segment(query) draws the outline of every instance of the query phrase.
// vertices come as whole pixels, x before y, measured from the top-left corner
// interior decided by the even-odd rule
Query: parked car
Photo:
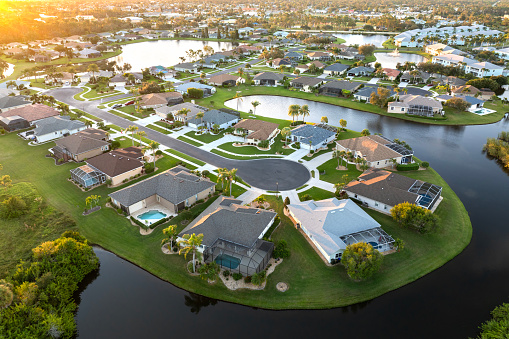
[[[113,109],[117,108],[122,107],[122,104],[116,104],[112,106]]]
[[[132,105],[136,102],[134,100],[132,101],[128,101],[130,102],[125,103],[125,106]]]

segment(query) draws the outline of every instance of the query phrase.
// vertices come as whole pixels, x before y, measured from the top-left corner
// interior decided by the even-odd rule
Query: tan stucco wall
[[[114,177],[107,177],[112,180],[112,185],[114,186],[120,184],[125,179],[129,179],[129,178],[138,174],[141,174],[142,168],[143,167],[140,167],[135,169]]]
[[[92,150],[76,155],[75,154],[74,160],[78,161],[79,162],[84,161],[84,159],[89,159],[95,156],[102,154],[103,152],[100,147],[97,149]],[[109,145],[108,148],[109,150]]]

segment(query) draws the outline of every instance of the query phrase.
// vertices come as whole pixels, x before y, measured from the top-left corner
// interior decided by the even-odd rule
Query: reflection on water
[[[364,34],[360,34],[338,33],[333,36],[346,40],[345,45],[351,45],[358,44],[356,45],[372,44],[378,47],[382,47],[383,43],[391,37],[387,35],[375,34],[370,35]]]
[[[197,294],[189,292],[188,294],[184,296],[184,304],[190,309],[191,313],[193,313],[198,314],[202,308],[209,306],[213,306],[217,304],[217,300],[215,299],[210,298]]]
[[[392,56],[387,53],[374,53],[377,62],[381,63],[383,68],[391,68],[395,69],[397,64],[400,63],[402,66],[406,62],[411,62],[417,64],[421,62],[425,62],[427,59],[422,56],[417,54],[401,53],[397,56]]]

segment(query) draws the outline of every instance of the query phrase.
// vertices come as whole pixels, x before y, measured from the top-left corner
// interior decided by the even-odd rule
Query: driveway
[[[179,140],[137,124],[138,129],[146,132],[148,138],[168,147],[215,166],[217,167],[238,168],[238,175],[246,182],[255,187],[266,190],[274,190],[278,189],[281,191],[295,189],[305,184],[310,178],[310,174],[306,167],[297,162],[281,159],[236,160],[228,159],[209,152]],[[46,94],[54,96],[58,100],[67,104],[73,106],[122,128],[125,128],[136,123],[107,112],[97,108],[99,101],[79,101],[74,99],[73,96],[82,90],[78,88],[60,88],[48,91]],[[109,97],[108,101],[117,100],[131,95],[129,94],[120,94],[120,95]]]

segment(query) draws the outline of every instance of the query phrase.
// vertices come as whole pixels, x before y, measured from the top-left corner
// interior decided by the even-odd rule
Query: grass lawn
[[[74,109],[70,110],[73,111],[75,113],[80,113],[84,116],[94,121],[99,122],[103,121],[103,119],[97,117],[83,111],[79,109]]]
[[[195,131],[191,131],[184,134],[189,137],[200,141],[204,143],[210,143],[219,139],[223,137],[225,135],[222,133],[218,133],[220,134],[214,135],[209,133],[203,134],[198,134],[197,135]]]
[[[305,195],[309,195],[311,196],[313,200],[317,201],[331,198],[335,196],[333,192],[330,192],[326,190],[322,189],[318,187],[311,187],[305,191],[298,193],[299,198],[302,200],[302,199]]]
[[[173,149],[168,149],[167,152],[168,152],[182,158],[187,160],[191,162],[200,166],[202,166],[206,165],[206,163],[200,160],[194,158],[178,151]]]
[[[203,144],[193,140],[184,136],[180,136],[176,138],[178,139],[185,142],[198,147],[202,146]]]
[[[274,155],[260,156],[245,156],[229,154],[217,149],[212,149],[211,152],[212,153],[222,156],[226,158],[238,160],[252,160],[259,159],[272,158],[276,158],[279,157]]]
[[[128,114],[136,117],[140,119],[142,119],[148,117],[151,112],[152,114],[153,110],[152,109],[148,110],[142,109],[141,112],[136,112],[136,110],[135,105],[127,105],[129,106],[125,106],[117,108],[117,110],[124,112]]]
[[[131,116],[127,114],[121,113],[115,110],[110,110],[108,112],[130,121],[135,121],[139,120],[138,118]]]
[[[266,151],[260,150],[255,146],[243,146],[239,147],[233,146],[233,143],[225,143],[217,147],[220,149],[234,153],[242,155],[267,155],[279,153],[277,154],[282,155],[288,155],[296,151],[291,148],[283,148],[284,143],[281,139],[281,135],[279,134],[275,137],[275,142],[272,144],[270,149]]]
[[[106,125],[106,127],[110,127],[109,128],[119,132],[123,131],[122,130],[120,127],[113,124],[108,124],[110,125]]]
[[[147,127],[154,130],[164,134],[171,134],[172,132],[155,125],[151,124],[150,124],[145,127]]]
[[[366,103],[357,102],[347,98],[339,98],[324,96],[315,96],[315,94],[298,91],[291,91],[282,87],[249,86],[243,84],[236,87],[243,96],[258,95],[272,95],[299,98],[317,102],[321,102],[368,112],[374,113],[399,119],[417,122],[427,124],[450,125],[465,125],[488,124],[498,122],[509,109],[504,108],[502,103],[499,99],[493,103],[489,102],[485,103],[486,108],[494,109],[498,112],[483,116],[479,116],[473,113],[467,112],[449,111],[446,107],[446,115],[447,119],[433,118],[428,118],[424,119],[416,116],[410,116],[394,113],[388,113],[386,109]],[[212,97],[196,100],[197,105],[218,109],[223,108],[227,108],[223,103],[233,98],[236,92],[221,88],[217,88],[217,92]],[[241,112],[241,117],[246,118],[249,116],[247,112]],[[272,120],[263,118],[263,120],[272,121]],[[287,121],[288,126],[291,121]],[[282,120],[273,119],[277,121]]]
[[[367,281],[355,282],[348,278],[343,267],[339,265],[331,267],[326,266],[301,234],[282,213],[283,201],[272,196],[266,198],[280,215],[282,223],[271,236],[274,241],[286,239],[292,256],[283,262],[269,278],[265,289],[261,291],[242,290],[230,291],[221,283],[210,285],[199,277],[192,277],[187,272],[185,258],[177,255],[164,255],[161,250],[162,226],[155,229],[150,235],[140,236],[138,228],[109,208],[104,208],[86,217],[81,215],[86,197],[91,194],[100,194],[103,207],[108,193],[121,188],[111,189],[101,186],[89,192],[83,192],[67,181],[69,170],[80,165],[74,164],[55,166],[53,160],[43,157],[47,152],[48,144],[30,147],[13,133],[0,138],[2,153],[3,174],[10,174],[15,183],[24,181],[33,183],[38,191],[50,204],[60,211],[70,214],[76,221],[81,232],[89,241],[117,254],[160,278],[186,290],[212,298],[258,307],[277,309],[300,309],[340,307],[369,300],[414,281],[440,267],[460,253],[471,242],[472,226],[462,203],[443,179],[432,169],[404,174],[442,186],[444,199],[436,212],[441,219],[441,227],[436,233],[424,235],[399,227],[390,217],[371,210],[367,210],[383,227],[392,236],[403,239],[407,245],[402,252],[386,256],[380,271]],[[210,203],[211,199],[204,204],[198,206],[172,220],[179,230],[183,229],[182,220],[195,218]],[[291,289],[284,293],[277,292],[275,285],[279,282],[287,282]],[[171,161],[161,162],[164,158],[158,161],[157,167],[169,166]],[[3,247],[1,253],[6,253],[8,249]]]
[[[82,91],[74,96],[75,99],[80,100],[84,100],[81,98],[85,98],[91,100],[98,100],[104,98],[110,97],[116,95],[124,93],[116,90],[110,91],[103,93],[101,93],[94,89],[89,89],[91,90],[81,96]],[[91,88],[88,86],[83,86],[89,88]]]
[[[348,175],[348,182],[358,177],[358,176],[363,173],[355,168],[357,167],[353,164],[348,164],[348,170],[337,170],[338,160],[336,159],[331,159],[321,165],[317,167],[318,171],[321,172],[325,171],[325,174],[320,175],[319,179],[333,184],[340,183],[342,180],[343,175]],[[343,161],[343,166],[345,165],[345,161]]]
[[[216,183],[216,191],[223,192],[224,192],[225,195],[229,195],[229,189],[230,188],[226,187],[226,181],[224,184],[224,188],[221,182],[217,182],[217,176],[211,173],[210,172],[207,176],[211,181]],[[234,183],[232,185],[233,196],[236,198],[242,194],[247,191],[247,190]]]

